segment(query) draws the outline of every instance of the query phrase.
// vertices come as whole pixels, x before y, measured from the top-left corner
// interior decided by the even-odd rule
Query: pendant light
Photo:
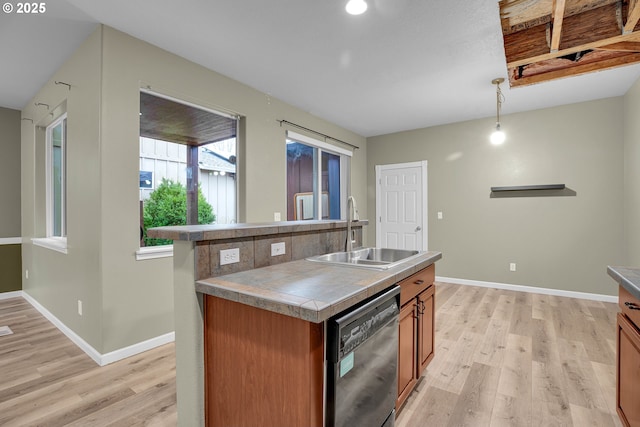
[[[504,97],[502,93],[500,88],[500,84],[504,82],[504,78],[497,78],[492,80],[492,84],[496,84],[496,124],[495,131],[490,135],[490,140],[493,145],[500,145],[505,142],[506,137],[505,133],[501,130],[500,119],[500,111],[503,100],[504,102]]]
[[[363,13],[367,10],[368,6],[365,0],[349,0],[345,8],[348,13],[352,15],[359,15]]]

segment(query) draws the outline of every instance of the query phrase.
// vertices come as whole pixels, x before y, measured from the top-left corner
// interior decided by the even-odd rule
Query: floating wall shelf
[[[565,189],[565,184],[549,184],[547,185],[536,185],[514,186],[491,187],[491,191],[494,192],[519,191],[546,190],[561,190]]]

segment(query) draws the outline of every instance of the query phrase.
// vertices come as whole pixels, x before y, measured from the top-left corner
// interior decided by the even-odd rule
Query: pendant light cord
[[[500,88],[500,84],[498,81],[496,84],[496,95],[497,99],[496,106],[496,110],[497,124],[501,123],[500,122],[500,114],[501,106],[504,101],[504,97]]]

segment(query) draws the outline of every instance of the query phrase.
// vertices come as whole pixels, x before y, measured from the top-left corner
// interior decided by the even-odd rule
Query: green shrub
[[[161,184],[151,193],[149,199],[144,202],[143,214],[144,224],[144,242],[145,246],[152,246],[172,244],[172,240],[160,239],[155,239],[147,237],[147,229],[150,228],[163,226],[186,225],[186,215],[187,211],[186,200],[186,188],[181,183],[170,180],[163,179]],[[211,206],[202,193],[201,188],[198,188],[198,224],[208,224],[215,221],[215,215]]]

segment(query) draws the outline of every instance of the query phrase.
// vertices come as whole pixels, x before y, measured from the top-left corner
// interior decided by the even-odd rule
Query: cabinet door
[[[274,427],[287,426],[323,427],[323,403],[324,333],[323,324],[309,322],[224,299],[206,295],[204,299],[204,352],[205,422],[207,427],[248,426]]]
[[[640,427],[640,334],[625,316],[619,313],[617,318],[618,332],[618,360],[617,381],[618,385],[617,396],[617,410],[621,420],[624,425],[632,427]]]
[[[419,378],[424,370],[432,359],[434,355],[434,336],[435,296],[434,291],[435,284],[417,296],[418,304],[418,351],[417,378]]]
[[[416,376],[416,315],[416,298],[403,306],[400,311],[399,334],[398,363],[398,398],[396,402],[396,410],[400,410],[399,409],[413,389],[417,381]]]

